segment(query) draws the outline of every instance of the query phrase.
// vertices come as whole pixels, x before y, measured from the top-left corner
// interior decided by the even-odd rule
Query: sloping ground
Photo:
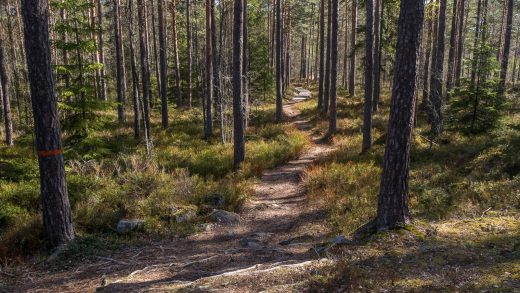
[[[255,187],[256,195],[242,210],[240,224],[223,226],[217,225],[210,226],[203,232],[180,240],[155,242],[145,246],[124,249],[109,257],[93,257],[82,263],[69,263],[66,270],[48,271],[44,265],[5,278],[12,285],[1,290],[9,292],[91,292],[97,290],[105,292],[131,292],[157,290],[161,287],[177,284],[187,286],[193,282],[224,278],[228,276],[240,276],[249,271],[272,272],[298,267],[298,272],[308,266],[319,264],[307,261],[318,258],[312,250],[313,244],[324,239],[328,232],[324,226],[326,216],[324,211],[310,205],[307,201],[301,186],[301,175],[318,158],[330,151],[331,147],[314,143],[310,149],[300,158],[274,170],[265,172],[260,183]],[[299,94],[284,106],[285,113],[300,130],[305,131],[310,128],[305,121],[299,119],[295,104],[310,97],[310,92],[298,88]],[[236,286],[239,293],[250,288],[255,288],[255,284]]]

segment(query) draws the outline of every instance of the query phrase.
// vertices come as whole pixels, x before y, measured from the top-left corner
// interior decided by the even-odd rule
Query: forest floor
[[[318,256],[313,249],[314,245],[330,236],[330,232],[326,226],[327,212],[307,201],[301,181],[304,171],[317,160],[333,150],[332,146],[319,142],[320,137],[313,137],[310,132],[312,128],[307,121],[299,117],[299,112],[295,105],[309,98],[311,93],[301,88],[297,88],[298,94],[284,105],[284,111],[289,120],[301,131],[306,133],[312,142],[311,147],[300,158],[275,169],[264,172],[261,180],[255,187],[255,196],[246,203],[240,212],[241,222],[236,225],[209,225],[205,231],[180,240],[152,242],[146,245],[126,248],[107,256],[94,256],[80,263],[71,262],[49,270],[45,264],[23,270],[15,277],[15,281],[4,291],[9,292],[91,292],[97,290],[105,292],[123,292],[173,290],[184,288],[190,291],[201,291],[204,283],[219,276],[251,276],[234,283],[224,285],[226,292],[250,290],[257,291],[261,286],[250,272],[274,270],[281,268],[315,266],[323,261],[313,262]]]

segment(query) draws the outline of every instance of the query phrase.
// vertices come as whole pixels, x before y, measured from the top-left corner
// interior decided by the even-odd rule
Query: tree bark
[[[362,147],[362,151],[364,152],[371,148],[372,144],[372,113],[373,91],[373,60],[374,52],[373,47],[374,9],[373,0],[366,0],[366,21],[365,44],[365,85],[364,108],[363,138]]]
[[[324,18],[325,18],[324,12],[325,8],[325,0],[320,0],[320,20],[319,29],[320,29],[319,33],[320,37],[319,44],[320,48],[319,67],[319,79],[318,102],[318,110],[323,109],[324,91],[324,85],[325,79],[324,75],[325,69],[325,22]]]
[[[243,82],[242,80],[243,92],[242,91],[243,98],[243,102],[244,112],[243,110],[244,118],[244,131],[246,131],[248,127],[249,121],[250,110],[249,99],[248,71],[249,64],[248,37],[248,13],[247,0],[243,0],[243,5],[242,10],[243,14],[242,21],[243,28],[242,32],[243,36],[243,43],[242,47],[243,51],[242,59],[242,74]]]
[[[234,15],[233,38],[233,96],[234,140],[234,169],[238,170],[245,159],[245,150],[244,119],[242,100],[242,93],[243,87],[242,83],[243,55],[243,6],[244,0],[234,0]],[[276,31],[280,31],[278,27]]]
[[[421,34],[424,16],[424,1],[402,0],[398,28],[397,52],[396,53],[392,93],[391,108],[380,189],[377,214],[375,225],[377,230],[383,230],[395,228],[407,223],[409,218],[408,203],[408,187],[410,152],[413,130],[417,88],[418,62]]]
[[[373,101],[372,105],[374,113],[378,112],[379,108],[380,99],[381,83],[381,25],[381,0],[374,0],[375,7],[374,20],[374,66],[373,97]]]
[[[351,35],[351,42],[350,46],[351,50],[350,62],[349,85],[349,96],[355,96],[356,68],[356,54],[355,49],[356,51],[357,28],[357,0],[353,0],[352,4]]]
[[[507,7],[506,18],[506,22],[503,39],[504,43],[502,48],[500,62],[501,60],[500,77],[499,92],[503,94],[506,90],[507,71],[508,69],[510,51],[511,47],[512,25],[513,14],[514,6],[514,0],[506,0]]]
[[[99,70],[100,78],[100,84],[101,86],[99,96],[104,101],[108,101],[107,92],[105,66],[104,44],[103,33],[103,9],[102,5],[101,0],[97,0],[97,8],[98,32],[97,37],[98,35],[99,57],[99,62],[104,66]]]
[[[432,111],[431,132],[433,137],[436,138],[442,130],[443,119],[442,106],[444,101],[443,86],[444,55],[445,47],[445,34],[446,8],[447,0],[440,0],[439,16],[438,21],[436,49],[436,54],[435,61],[432,65],[431,90],[432,92],[431,99]]]
[[[139,95],[139,80],[137,70],[135,52],[135,47],[134,20],[134,13],[133,0],[128,0],[128,25],[130,45],[130,49],[132,84],[133,101],[134,121],[134,136],[135,140],[139,140],[140,136],[140,119],[141,115],[140,106],[141,103]]]
[[[339,21],[338,23],[339,0],[332,0],[332,11],[331,18],[332,22],[331,29],[331,77],[330,100],[330,106],[329,129],[328,131],[329,135],[333,135],[337,129],[337,115],[336,110],[337,88],[338,66],[338,43]]]
[[[68,197],[61,138],[61,134],[57,103],[57,97],[52,69],[48,30],[48,13],[46,1],[42,0],[22,1],[22,7],[25,31],[25,47],[27,55],[27,63],[29,71],[29,77],[35,127],[36,145],[39,159],[40,179],[40,188],[42,200],[44,224],[51,244],[56,247],[61,246],[74,239],[74,230],[72,222],[72,214]]]
[[[421,110],[426,111],[428,107],[430,100],[429,102],[430,87],[429,89],[430,81],[430,66],[432,49],[432,45],[431,45],[433,41],[432,37],[434,28],[434,21],[433,19],[435,15],[433,6],[429,8],[428,19],[427,24],[428,28],[427,37],[425,44],[426,50],[424,66],[423,83],[423,88]]]
[[[331,72],[331,38],[332,6],[332,0],[328,0],[328,9],[327,34],[326,43],[327,47],[326,51],[325,72],[325,83],[323,103],[323,113],[328,113],[329,111],[330,88]]]
[[[179,108],[182,104],[181,81],[180,65],[179,56],[178,42],[177,23],[177,8],[176,4],[177,0],[172,0],[172,14],[173,46],[175,62],[175,77],[177,97],[177,105]]]
[[[146,34],[145,15],[145,5],[144,0],[138,0],[138,22],[139,32],[140,48],[141,70],[142,88],[143,110],[143,116],[145,135],[145,140],[147,152],[149,154],[151,153],[152,145],[152,141],[150,119],[150,73],[148,55],[148,48]]]
[[[465,11],[466,0],[459,0],[460,2],[458,21],[457,30],[458,28],[457,35],[458,38],[457,43],[457,55],[455,61],[455,74],[454,78],[456,87],[460,87],[461,83],[462,70],[462,66],[464,46],[465,17],[466,13]]]
[[[448,94],[452,88],[453,83],[454,79],[454,71],[455,63],[454,65],[456,51],[457,33],[458,33],[457,22],[457,15],[459,14],[460,4],[460,0],[454,0],[451,25],[450,41],[450,45],[448,61],[448,69],[446,81],[446,89]]]
[[[3,35],[3,27],[0,21],[0,81],[2,100],[3,115],[5,134],[5,142],[8,146],[12,146],[14,144],[13,139],[13,128],[11,111],[9,93],[9,83],[7,71],[7,67],[5,55]]]
[[[206,98],[204,116],[205,114],[204,136],[207,140],[211,137],[213,133],[212,113],[213,95],[213,53],[212,30],[212,16],[211,18],[212,2],[214,0],[206,0],[206,72],[205,76],[206,82]]]
[[[186,0],[186,19],[187,41],[187,60],[188,64],[187,83],[188,107],[191,108],[192,106],[192,50],[191,39],[192,37],[191,32],[190,9],[190,0]]]
[[[117,105],[118,119],[119,123],[123,123],[125,120],[125,110],[124,106],[125,102],[125,95],[123,83],[124,79],[123,68],[122,52],[123,50],[121,37],[120,14],[120,5],[119,0],[113,0],[114,10],[114,31],[116,62],[116,77],[117,97],[118,107]]]
[[[282,35],[281,2],[282,0],[276,0],[276,45],[276,65],[275,63],[276,71],[276,120],[279,124],[283,119],[282,82],[282,65],[283,61],[282,54],[282,39],[283,41]],[[237,2],[242,0],[235,0],[235,10],[239,8],[242,9],[241,5],[237,8]],[[241,36],[242,30],[238,33],[236,27],[234,34],[238,34],[237,37]],[[235,18],[236,16],[236,10],[235,12]],[[236,43],[234,46],[238,46]],[[240,58],[240,62],[242,61]]]
[[[168,89],[167,66],[167,58],[166,35],[166,23],[164,9],[166,9],[165,0],[158,0],[158,25],[159,33],[158,31],[159,39],[159,62],[160,70],[159,74],[160,84],[161,106],[162,128],[168,128],[169,124],[168,109]]]

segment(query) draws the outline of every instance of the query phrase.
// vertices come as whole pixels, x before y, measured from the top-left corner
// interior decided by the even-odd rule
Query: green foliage
[[[93,2],[85,0],[66,0],[64,1],[53,1],[51,4],[54,9],[64,10],[66,14],[66,19],[59,19],[56,24],[56,39],[52,41],[53,46],[63,54],[68,56],[68,60],[58,59],[67,62],[56,66],[58,80],[57,85],[61,123],[63,131],[66,136],[65,142],[67,146],[82,144],[96,130],[100,129],[105,122],[99,112],[110,109],[111,105],[107,102],[101,101],[97,95],[98,78],[95,74],[105,65],[93,62],[91,56],[97,52],[95,37],[98,32],[97,28],[92,26],[89,17],[89,10],[94,9]]]

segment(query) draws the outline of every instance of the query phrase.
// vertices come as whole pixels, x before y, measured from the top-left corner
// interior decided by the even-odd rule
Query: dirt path
[[[95,258],[83,264],[72,265],[69,270],[56,272],[40,271],[26,274],[11,291],[54,292],[91,292],[97,290],[105,292],[135,292],[173,290],[180,288],[189,291],[205,291],[195,284],[222,276],[239,275],[253,271],[269,271],[289,266],[303,266],[310,260],[316,260],[316,255],[311,249],[315,243],[326,237],[327,230],[323,226],[325,215],[323,211],[309,205],[303,192],[300,179],[304,171],[318,158],[331,150],[329,146],[315,143],[316,137],[309,150],[298,159],[278,168],[265,172],[260,183],[255,188],[255,197],[247,203],[241,212],[241,223],[233,226],[214,226],[203,232],[178,241],[168,241],[164,240],[141,247],[128,249],[108,258]],[[285,113],[300,130],[308,131],[311,127],[299,117],[295,104],[310,97],[310,92],[297,87],[298,94],[284,106]],[[256,286],[239,282],[225,287],[226,292],[244,292]]]

